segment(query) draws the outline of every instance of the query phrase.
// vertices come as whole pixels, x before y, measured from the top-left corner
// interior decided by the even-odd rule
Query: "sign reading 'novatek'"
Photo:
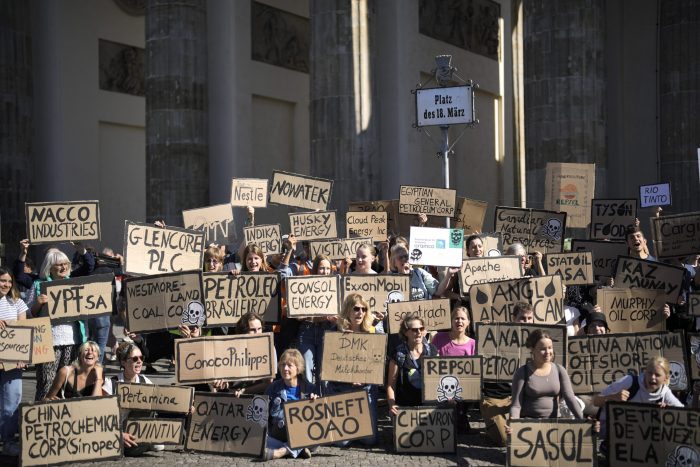
[[[418,127],[436,125],[467,124],[474,122],[473,90],[471,86],[465,86],[445,87],[416,90],[416,118]]]

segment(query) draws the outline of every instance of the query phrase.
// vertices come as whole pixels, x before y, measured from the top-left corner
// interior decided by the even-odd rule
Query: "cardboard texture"
[[[634,288],[655,289],[663,291],[663,302],[676,303],[682,287],[684,273],[685,269],[654,261],[649,261],[628,257],[619,257],[617,264],[614,283],[616,287],[623,288]]]
[[[595,164],[559,163],[548,162],[546,168],[544,209],[567,213],[567,226],[571,228],[587,228],[590,222],[590,208],[595,190]]]
[[[33,353],[34,331],[33,327],[16,327],[13,322],[8,322],[5,328],[0,330],[0,362],[4,362],[8,364],[8,368],[19,362],[30,363],[32,359]]]
[[[340,441],[367,438],[375,435],[369,405],[367,391],[361,390],[324,397],[313,400],[304,400],[284,403],[284,409],[289,446],[293,449],[335,443]]]
[[[546,255],[544,261],[546,270],[548,275],[559,275],[562,279],[563,285],[583,285],[594,284],[595,280],[593,270],[593,256],[591,252],[585,252],[563,253],[551,253]]]
[[[53,324],[70,322],[103,316],[109,316],[116,310],[114,284],[114,275],[110,273],[50,281],[40,282],[40,293],[48,296],[48,302],[42,306],[41,312],[42,316],[48,316]]]
[[[563,303],[563,289],[561,275],[551,275],[477,284],[472,285],[469,290],[469,295],[473,321],[478,322],[486,321],[495,322],[510,322],[512,310],[516,302],[527,302],[533,306],[534,318],[534,323],[559,324],[565,323],[565,317]]]
[[[612,277],[614,274],[614,269],[618,256],[624,256],[628,254],[628,249],[626,243],[622,242],[597,240],[585,240],[573,239],[571,252],[589,251],[592,253],[593,263],[593,273],[595,278],[604,277]]]
[[[480,258],[468,258],[463,260],[459,273],[460,289],[463,295],[467,294],[471,285],[478,283],[483,283],[522,278],[522,273],[519,256],[509,256],[489,257],[485,256]]]
[[[415,265],[424,265],[457,267],[461,266],[463,253],[464,231],[461,229],[455,229],[424,227],[411,227],[410,231],[409,250],[409,263]]]
[[[206,314],[207,318],[207,327],[226,326],[234,326],[243,314],[253,311],[261,315],[266,323],[277,323],[280,319],[280,273],[242,273],[235,276],[227,272],[203,274],[202,280]]]
[[[280,224],[270,224],[268,225],[261,225],[248,227],[244,227],[243,230],[244,240],[246,245],[253,243],[259,246],[265,255],[278,254],[282,252],[281,239],[281,233]]]
[[[531,358],[531,351],[525,347],[526,340],[530,333],[538,328],[548,332],[552,338],[554,351],[554,359],[556,363],[566,367],[567,357],[567,342],[566,327],[562,325],[499,323],[486,324],[482,323],[476,323],[477,345],[476,354],[482,356],[483,366],[482,380],[490,382],[511,382],[515,372]]]
[[[617,333],[652,331],[666,331],[666,318],[663,312],[664,303],[662,290],[612,288],[603,288],[597,290],[597,302],[605,313],[610,332]]]
[[[115,385],[115,393],[118,397],[120,409],[151,411],[174,413],[180,413],[184,414],[188,413],[193,402],[194,392],[194,387],[165,386],[150,384],[137,384],[133,383],[117,382]]]
[[[182,313],[188,313],[190,303],[197,302],[203,305],[202,282],[202,271],[188,271],[190,272],[174,273],[128,278],[122,282],[125,289],[127,326],[129,330],[136,333],[177,329],[182,322]]]
[[[383,385],[385,372],[388,334],[334,332],[328,331],[324,335],[324,349],[321,366],[321,380],[339,382]]]
[[[205,236],[203,232],[173,227],[160,228],[150,224],[136,223],[126,220],[124,233],[124,273],[134,275],[147,275],[194,270],[201,270],[203,257]]]
[[[450,311],[450,303],[449,299],[434,299],[430,300],[423,300],[399,302],[393,302],[388,304],[388,332],[391,334],[396,334],[400,332],[401,323],[406,316],[417,316],[423,319],[426,331],[450,330],[451,326]]]
[[[457,209],[455,215],[451,224],[453,228],[462,228],[465,232],[465,236],[468,236],[475,232],[481,232],[483,229],[483,224],[488,206],[488,202],[465,198],[457,197]]]
[[[398,416],[393,417],[394,439],[394,448],[397,453],[415,454],[420,453],[427,454],[452,453],[456,452],[456,440],[454,422],[454,408],[422,407],[400,407]]]
[[[700,316],[700,292],[692,292],[688,294],[687,305],[688,303],[688,313],[693,316]]]
[[[442,403],[452,401],[481,401],[482,363],[480,356],[449,357],[444,355],[443,357],[425,357],[421,359],[421,372],[423,380],[422,399],[423,403]]]
[[[636,374],[643,370],[648,360],[654,356],[664,356],[670,361],[678,376],[673,382],[675,387],[687,386],[687,368],[685,356],[685,344],[682,332],[642,332],[638,333],[594,335],[569,337],[567,357],[568,361],[567,369],[575,394],[590,394],[597,393],[610,384],[629,373]]]
[[[33,338],[32,355],[31,364],[33,365],[55,361],[55,353],[53,347],[53,341],[51,329],[51,322],[49,317],[40,317],[38,318],[27,319],[13,323],[13,327],[30,327],[34,329]]]
[[[700,230],[700,212],[692,212],[674,215],[655,217],[651,217],[652,231],[652,236],[656,257],[660,259],[674,257],[683,257],[695,254],[700,251],[700,236],[698,233]]]
[[[387,303],[410,300],[410,280],[409,275],[399,274],[353,274],[341,276],[341,297],[340,302],[343,303],[346,296],[352,293],[360,293],[369,306],[370,311],[374,314],[378,313],[387,314]]]
[[[340,278],[338,275],[324,276],[315,276],[299,276],[287,277],[285,290],[286,294],[287,316],[291,318],[306,317],[333,316],[337,316],[340,311],[339,292],[340,286]]]
[[[503,252],[511,245],[515,243],[522,243],[526,249],[528,253],[538,251],[544,254],[551,252],[562,252],[565,228],[570,226],[567,223],[567,214],[553,211],[526,209],[511,207],[497,206],[494,218],[494,232],[501,234]]]
[[[135,418],[133,419],[127,419],[124,424],[123,432],[133,435],[137,440],[139,444],[153,444],[176,445],[181,445],[184,433],[184,419],[171,419]]]
[[[424,213],[431,216],[448,217],[453,217],[456,209],[456,190],[450,189],[405,185],[401,185],[400,189],[399,206],[399,213],[404,214],[417,214]]]
[[[590,421],[586,420],[556,419],[514,419],[509,422],[513,432],[509,437],[507,453],[507,466],[515,467],[548,466],[548,467],[591,466],[597,465],[597,447],[596,436]]]
[[[338,237],[336,211],[319,211],[315,212],[309,212],[289,213],[290,232],[295,236],[297,241],[303,241],[325,239]]]
[[[401,227],[399,221],[398,200],[382,200],[378,201],[369,201],[349,202],[347,212],[387,212],[387,225],[389,233],[397,235],[401,232]]]
[[[688,345],[690,352],[690,359],[688,363],[690,371],[690,378],[694,381],[700,381],[700,333],[688,333]]]
[[[237,207],[247,207],[262,208],[267,207],[268,197],[268,179],[233,178],[232,181],[230,205]]]
[[[258,457],[262,455],[266,442],[269,400],[268,396],[248,396],[236,399],[231,393],[204,393],[196,392],[194,400],[194,411],[190,417],[190,423],[186,434],[185,449],[198,452],[217,454],[237,454]]]
[[[123,453],[119,409],[116,395],[105,397],[90,397],[20,404],[19,410],[21,455],[19,461],[22,466],[75,463],[83,461],[99,461],[119,459]]]
[[[27,226],[27,237],[31,244],[45,244],[76,241],[98,241],[100,237],[100,222],[99,201],[89,201],[51,202],[25,203],[25,210]]]
[[[270,185],[269,202],[273,204],[285,205],[295,207],[312,210],[327,210],[331,199],[333,184],[333,180],[319,178],[275,170],[273,171]]]
[[[608,425],[607,438],[610,465],[625,467],[660,465],[679,467],[690,466],[697,466],[700,461],[700,426],[698,422],[700,411],[696,409],[669,407],[662,408],[656,405],[628,402],[608,402],[605,407]]]
[[[247,381],[265,378],[273,378],[277,370],[274,365],[274,346],[271,332],[253,335],[221,336],[215,336],[175,340],[176,380],[182,384],[210,382],[221,379],[233,381]]]
[[[236,237],[236,232],[232,208],[230,204],[222,204],[201,208],[182,211],[184,228],[192,230],[201,231],[205,233],[205,245],[212,243],[227,245],[235,243]]]
[[[346,231],[346,237],[350,238],[361,237],[371,237],[373,242],[377,242],[386,241],[388,236],[388,216],[386,212],[381,212],[375,211],[373,212],[347,212],[345,217]]]
[[[328,256],[330,260],[343,260],[348,256],[353,257],[356,253],[358,247],[365,243],[372,244],[372,238],[368,237],[363,237],[359,238],[348,238],[312,241],[309,242],[311,255],[314,258],[321,254]]]
[[[483,244],[484,256],[489,257],[495,257],[503,255],[504,250],[502,242],[502,235],[499,233],[485,233],[480,235]],[[463,259],[468,259],[467,250],[468,246],[466,241],[468,236],[465,232],[464,252]]]
[[[591,220],[589,232],[589,239],[625,240],[627,227],[634,224],[637,213],[637,199],[593,199],[591,206]]]

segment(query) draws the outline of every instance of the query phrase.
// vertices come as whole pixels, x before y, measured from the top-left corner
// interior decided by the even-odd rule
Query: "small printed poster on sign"
[[[409,260],[410,264],[417,265],[445,266],[450,267],[460,267],[462,263],[462,255],[464,236],[464,231],[461,229],[456,229],[421,227],[411,227],[410,233]]]

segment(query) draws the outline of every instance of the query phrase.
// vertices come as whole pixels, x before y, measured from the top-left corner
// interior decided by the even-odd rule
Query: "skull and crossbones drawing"
[[[181,317],[181,322],[183,325],[192,326],[203,327],[205,320],[205,314],[204,307],[201,302],[197,301],[190,301],[187,306]]]
[[[676,447],[675,451],[669,454],[667,458],[666,467],[697,467],[700,463],[700,456],[696,450],[689,446],[681,445]]]
[[[561,240],[561,230],[562,224],[560,220],[553,218],[549,218],[546,222],[542,227],[542,235],[547,236],[555,240]]]
[[[266,400],[262,397],[256,395],[247,409],[245,417],[247,421],[252,421],[258,423],[262,427],[266,426],[268,421],[267,406]]]
[[[420,259],[422,256],[422,251],[419,249],[416,248],[411,251],[410,256],[411,260],[416,261],[420,260]]]
[[[453,400],[458,401],[462,399],[460,395],[463,390],[459,385],[459,381],[456,377],[449,375],[451,376],[443,376],[440,380],[439,385],[437,389],[437,401],[440,402],[450,401]]]
[[[670,380],[669,387],[673,390],[685,390],[687,387],[687,378],[684,366],[680,362],[670,361]]]

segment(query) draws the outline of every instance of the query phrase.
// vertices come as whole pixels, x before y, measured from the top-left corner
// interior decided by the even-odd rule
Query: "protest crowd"
[[[493,226],[483,226],[487,203],[457,197],[455,190],[402,186],[398,200],[352,202],[345,214],[345,235],[338,233],[336,211],[328,211],[333,181],[275,171],[270,179],[233,179],[231,205],[183,212],[183,226],[125,221],[123,251],[95,250],[90,243],[99,241],[99,202],[27,203],[28,238],[20,242],[20,253],[12,268],[0,267],[1,436],[5,455],[19,457],[24,466],[137,456],[175,444],[187,451],[246,456],[269,460],[287,457],[312,459],[318,446],[376,446],[378,442],[377,406],[386,407],[392,419],[394,445],[380,447],[400,453],[455,453],[457,436],[473,431],[474,418],[484,422],[483,443],[506,447],[509,465],[592,465],[602,458],[612,465],[700,465],[700,235],[700,212],[665,216],[658,207],[648,235],[638,219],[637,200],[584,200],[588,229],[567,229],[571,212],[495,206]],[[257,226],[254,215],[270,203],[290,206],[289,221]],[[22,404],[22,374],[29,365],[36,368],[35,402]],[[176,376],[175,385],[153,385],[154,362],[164,359]],[[236,233],[233,223],[233,209],[246,210],[246,227]],[[117,362],[120,372],[105,371],[105,360]],[[124,337],[115,338],[115,323],[123,323]],[[71,258],[58,245],[74,249]]]

